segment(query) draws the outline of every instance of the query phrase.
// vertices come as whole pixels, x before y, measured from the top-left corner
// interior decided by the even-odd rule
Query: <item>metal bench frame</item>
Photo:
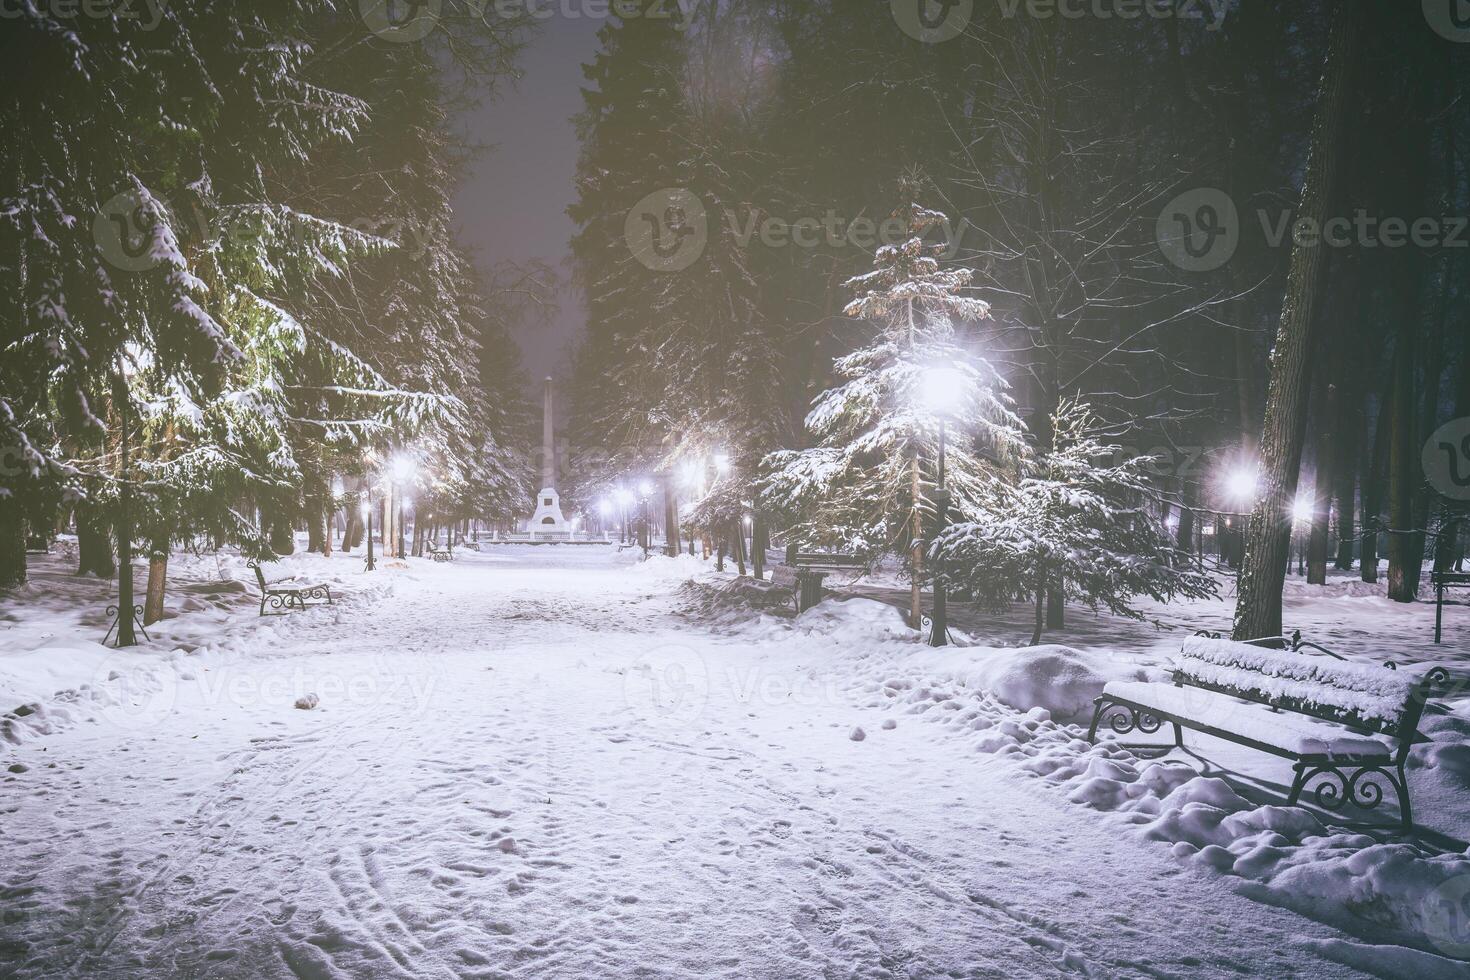
[[[1407,833],[1413,830],[1412,811],[1405,768],[1412,746],[1429,741],[1417,728],[1431,694],[1448,680],[1448,672],[1436,666],[1414,687],[1396,723],[1362,718],[1356,712],[1306,703],[1298,699],[1285,697],[1267,698],[1252,690],[1203,683],[1177,670],[1173,675],[1174,684],[1207,690],[1283,711],[1319,718],[1358,735],[1387,735],[1397,740],[1397,751],[1390,756],[1345,754],[1301,754],[1268,744],[1200,719],[1164,712],[1115,695],[1099,695],[1087,739],[1096,744],[1098,727],[1109,714],[1108,726],[1115,734],[1126,735],[1135,731],[1147,735],[1157,732],[1167,722],[1174,727],[1174,744],[1144,743],[1117,743],[1126,748],[1162,750],[1164,755],[1184,745],[1181,731],[1185,728],[1293,761],[1294,777],[1286,804],[1297,805],[1304,790],[1314,780],[1322,779],[1313,792],[1315,803],[1334,814],[1350,803],[1372,811],[1383,801],[1384,789],[1376,779],[1387,783],[1395,792],[1400,807],[1401,829]],[[1267,648],[1279,644],[1280,638],[1246,642]]]
[[[436,562],[449,562],[453,560],[452,552],[444,549],[439,549],[434,541],[430,540],[426,542],[426,550],[430,558]]]
[[[254,570],[261,593],[259,616],[265,616],[267,605],[276,610],[282,610],[273,615],[284,615],[293,608],[304,609],[309,604],[333,604],[333,598],[327,585],[316,585],[297,588],[288,588],[270,585],[266,580],[258,563],[250,560],[246,565]]]
[[[1447,589],[1456,588],[1470,588],[1470,573],[1447,571],[1434,571],[1431,576],[1431,581],[1436,591],[1435,644],[1440,644],[1442,640],[1443,609],[1446,604],[1445,593]],[[1460,603],[1449,603],[1453,605]]]
[[[775,580],[781,569],[790,569],[794,576],[793,601],[795,610],[798,615],[822,601],[824,579],[829,575],[839,571],[865,568],[867,563],[853,555],[807,552],[796,554],[793,562],[773,568],[773,584],[785,585]]]

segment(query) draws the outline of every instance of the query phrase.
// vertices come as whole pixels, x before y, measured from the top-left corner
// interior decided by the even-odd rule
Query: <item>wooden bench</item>
[[[452,552],[438,548],[434,541],[429,540],[426,545],[426,549],[429,556],[434,562],[449,562],[453,560]]]
[[[264,617],[268,603],[272,609],[283,610],[275,615],[283,615],[292,608],[304,609],[307,605],[324,603],[331,604],[334,600],[327,585],[316,585],[301,587],[285,587],[279,584],[272,585],[267,582],[258,563],[251,560],[247,566],[254,570],[261,593],[260,610],[259,614]]]
[[[1445,593],[1447,589],[1456,588],[1470,588],[1470,573],[1447,571],[1436,571],[1431,574],[1431,581],[1436,591],[1435,644],[1440,644],[1442,640],[1442,627],[1443,609],[1446,604]]]
[[[1397,795],[1403,830],[1412,830],[1412,814],[1405,767],[1412,745],[1428,740],[1417,729],[1430,693],[1449,678],[1443,668],[1433,668],[1420,677],[1380,666],[1339,663],[1287,649],[1273,649],[1281,638],[1244,643],[1198,635],[1186,642],[1173,670],[1173,683],[1109,682],[1098,699],[1088,736],[1093,743],[1104,720],[1115,734],[1155,733],[1167,722],[1174,727],[1174,746],[1144,743],[1124,747],[1170,750],[1183,747],[1182,729],[1186,728],[1292,760],[1294,775],[1287,803],[1295,806],[1308,786],[1316,781],[1315,802],[1334,813],[1350,802],[1369,810],[1382,802],[1385,781]]]

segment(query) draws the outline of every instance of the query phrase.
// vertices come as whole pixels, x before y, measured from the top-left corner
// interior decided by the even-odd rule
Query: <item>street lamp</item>
[[[614,493],[614,497],[618,504],[621,512],[620,517],[620,544],[627,544],[627,537],[629,514],[629,508],[634,499],[632,494],[625,487],[619,486]]]
[[[400,559],[404,557],[404,543],[403,539],[406,503],[403,492],[403,485],[413,478],[416,464],[412,456],[401,452],[392,457],[389,467],[393,493],[397,500],[397,511],[396,554]]]
[[[649,506],[654,487],[650,480],[641,480],[638,486],[640,498],[641,546],[646,560],[650,549],[651,535]]]
[[[968,378],[960,371],[951,367],[937,367],[925,372],[922,396],[925,407],[936,416],[939,424],[937,488],[935,492],[935,525],[936,535],[945,526],[949,501],[946,479],[946,425],[949,418],[958,414],[963,407],[968,395]],[[947,614],[947,595],[941,560],[936,556],[933,588],[934,592],[932,626],[928,642],[935,647],[948,645]]]
[[[374,555],[373,532],[373,511],[371,506],[370,489],[364,489],[361,495],[360,514],[366,525],[366,541],[367,545],[365,571],[375,570],[376,566]]]

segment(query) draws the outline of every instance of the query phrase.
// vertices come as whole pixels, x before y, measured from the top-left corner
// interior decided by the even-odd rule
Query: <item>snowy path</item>
[[[0,977],[795,977],[933,976],[1356,977],[1323,954],[1321,941],[1346,938],[1331,928],[1237,895],[1235,879],[1204,877],[1044,789],[951,742],[940,726],[867,707],[793,637],[787,646],[757,649],[674,620],[665,597],[672,586],[595,556],[526,549],[412,573],[379,608],[355,606],[299,617],[299,642],[179,685],[167,695],[172,710],[145,712],[128,725],[87,724],[18,747],[23,772],[0,783]],[[322,694],[317,711],[289,707],[303,689]]]

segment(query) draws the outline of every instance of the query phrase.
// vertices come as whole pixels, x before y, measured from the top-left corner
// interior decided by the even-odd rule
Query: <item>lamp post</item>
[[[370,488],[365,488],[362,493],[361,508],[360,512],[366,524],[366,546],[367,544],[365,571],[373,571],[376,567],[373,538],[373,512],[371,504]]]
[[[396,514],[396,554],[400,559],[404,557],[404,542],[405,502],[404,485],[413,478],[415,470],[415,463],[412,457],[404,453],[400,453],[393,458],[390,469],[394,495],[397,503]]]
[[[649,553],[651,542],[651,517],[649,509],[653,488],[651,481],[644,480],[639,483],[641,525],[640,536],[640,543],[646,560]]]
[[[632,495],[626,488],[618,487],[614,493],[620,512],[620,544],[626,545],[628,541],[628,531],[629,507],[632,501]]]
[[[939,425],[937,456],[937,487],[934,495],[935,513],[935,536],[946,526],[949,501],[946,479],[946,439],[948,418],[962,409],[967,393],[968,379],[961,371],[950,367],[940,367],[929,370],[925,377],[924,400],[929,410],[937,417]],[[947,613],[947,594],[941,558],[934,558],[932,627],[928,641],[930,646],[939,647],[948,644]]]

